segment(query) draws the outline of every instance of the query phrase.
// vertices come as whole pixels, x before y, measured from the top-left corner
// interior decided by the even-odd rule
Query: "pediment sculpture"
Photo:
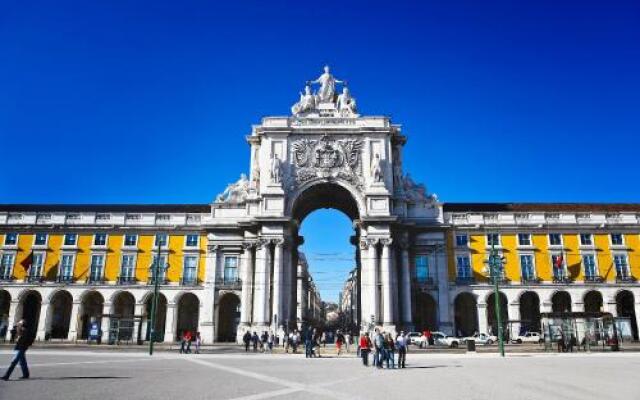
[[[215,201],[216,203],[239,204],[245,203],[249,192],[249,181],[244,173],[240,175],[239,180],[234,183],[228,185],[226,189],[222,193],[217,196]]]
[[[316,79],[311,81],[307,81],[304,89],[304,93],[300,93],[300,99],[291,108],[292,114],[296,116],[320,116],[322,111],[322,116],[335,116],[348,117],[357,116],[356,100],[351,95],[347,86],[347,82],[336,79],[330,72],[329,66],[324,66],[324,73]],[[343,84],[342,94],[337,95],[336,88],[336,84]],[[313,92],[312,87],[315,84],[320,85],[317,91]]]

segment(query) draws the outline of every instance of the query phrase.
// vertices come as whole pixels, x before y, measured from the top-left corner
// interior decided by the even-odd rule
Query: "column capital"
[[[381,244],[385,247],[388,247],[393,243],[393,239],[391,238],[383,238],[379,240]]]
[[[257,244],[256,242],[243,242],[241,246],[242,246],[243,250],[250,250],[258,245]]]
[[[367,239],[361,239],[359,242],[360,249],[363,250],[367,250],[369,248],[370,244]]]
[[[211,253],[216,253],[220,251],[222,246],[218,244],[209,244],[208,247],[208,251]]]
[[[256,245],[256,249],[261,249],[265,247],[268,247],[271,242],[269,239],[260,238],[255,244]]]
[[[270,242],[274,244],[277,247],[283,247],[285,243],[285,239],[283,238],[277,238],[275,239],[271,239]]]

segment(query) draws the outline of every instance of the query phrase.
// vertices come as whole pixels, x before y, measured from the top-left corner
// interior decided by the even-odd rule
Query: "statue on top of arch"
[[[306,82],[304,93],[300,93],[300,99],[291,108],[292,114],[296,116],[305,116],[315,112],[324,111],[337,111],[337,116],[347,117],[356,115],[357,111],[355,99],[351,95],[347,86],[347,82],[336,79],[330,72],[329,66],[325,66],[323,74],[315,80]],[[336,95],[336,84],[343,84],[343,89],[340,95]],[[314,93],[312,90],[312,84],[320,84],[319,89]]]

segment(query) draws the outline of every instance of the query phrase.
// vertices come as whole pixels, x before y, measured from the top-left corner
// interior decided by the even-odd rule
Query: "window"
[[[133,281],[135,276],[135,255],[130,254],[122,255],[121,275],[120,277],[122,281]]]
[[[167,246],[168,240],[168,235],[166,234],[156,234],[155,237],[155,241],[154,246],[156,247],[160,246],[163,247]]]
[[[531,246],[531,235],[528,233],[521,233],[519,234],[518,235],[518,244],[521,246]]]
[[[238,277],[237,272],[238,261],[238,257],[234,256],[229,256],[224,258],[224,282],[229,283],[237,281]]]
[[[3,253],[0,262],[0,279],[7,280],[11,279],[13,266],[14,265],[15,255],[12,253]]]
[[[137,245],[137,235],[135,234],[125,234],[124,239],[124,246],[127,246],[132,247]]]
[[[75,246],[77,243],[77,234],[73,233],[69,233],[64,235],[64,246]]]
[[[465,247],[468,245],[468,235],[464,234],[456,234],[455,237],[455,242],[456,246]]]
[[[151,267],[150,276],[152,280],[156,273],[158,278],[160,282],[164,281],[166,277],[166,271],[168,267],[167,260],[167,255],[161,253],[159,257],[156,253],[153,257]],[[156,263],[159,261],[158,269],[156,271]]]
[[[94,236],[94,246],[106,246],[107,240],[107,234],[105,233],[96,233]]]
[[[491,245],[498,246],[500,245],[500,237],[498,233],[489,233],[485,236],[487,236],[487,246],[493,246]]]
[[[32,262],[31,266],[29,270],[29,278],[38,278],[42,277],[44,264],[44,253],[34,253],[33,255]]]
[[[624,254],[614,254],[614,263],[616,270],[616,274],[617,278],[622,279],[626,279],[630,277],[627,260],[627,256]]]
[[[38,246],[46,245],[47,243],[47,234],[45,233],[36,233],[34,239],[34,245]]]
[[[63,254],[61,259],[60,266],[60,280],[65,281],[69,281],[73,278],[74,254]]]
[[[612,233],[611,236],[611,244],[614,245],[624,245],[623,235],[619,233]]]
[[[535,279],[535,275],[533,255],[531,254],[521,254],[520,257],[521,272],[523,280],[530,280]]]
[[[556,233],[550,233],[549,236],[549,245],[555,246],[559,246],[562,245],[562,237],[560,234]]]
[[[463,278],[467,279],[472,277],[470,261],[469,256],[465,255],[456,257],[457,277],[459,278]]]
[[[592,235],[589,233],[583,233],[579,235],[580,237],[580,244],[584,246],[592,246],[593,244]]]
[[[197,268],[198,260],[197,256],[185,256],[183,266],[183,284],[192,284],[196,282],[197,278]],[[226,267],[225,270],[226,273]]]
[[[186,236],[185,243],[186,247],[197,247],[198,245],[198,235],[191,234]]]
[[[429,272],[428,259],[428,255],[419,255],[415,257],[415,261],[416,279],[419,282],[426,282],[430,277]]]
[[[596,277],[598,273],[597,273],[595,257],[593,254],[585,254],[582,258],[585,277],[588,279]]]
[[[567,278],[565,267],[566,268],[565,260],[563,255],[559,254],[555,254],[551,256],[553,273],[554,279],[558,280]]]
[[[98,282],[102,280],[104,263],[105,263],[105,255],[101,254],[93,254],[91,257],[90,274],[89,278],[91,282]]]
[[[8,246],[17,245],[18,239],[18,234],[16,233],[7,233],[5,237],[5,239],[4,244]]]

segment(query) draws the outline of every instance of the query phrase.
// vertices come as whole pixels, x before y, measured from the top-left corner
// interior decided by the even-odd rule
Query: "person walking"
[[[337,356],[340,356],[341,354],[342,346],[345,340],[345,338],[341,331],[339,330],[337,330],[336,337],[336,342]]]
[[[344,335],[345,337],[345,341],[344,346],[345,344],[345,349],[346,353],[350,353],[351,337],[351,336],[348,332]]]
[[[244,335],[243,336],[243,340],[245,347],[245,352],[248,352],[251,342],[252,335],[251,335],[250,331],[246,331]]]
[[[386,337],[385,338],[385,352],[387,369],[391,368],[395,370],[395,342],[390,333],[387,333]]]
[[[311,330],[307,328],[305,329],[304,338],[305,354],[305,358],[312,358],[313,356],[313,338],[315,334],[315,329]]]
[[[272,354],[273,352],[273,348],[275,340],[275,336],[272,331],[271,333],[270,331],[267,341],[267,345],[269,353]]]
[[[382,364],[384,353],[384,338],[381,332],[376,327],[373,341],[374,351],[373,362],[373,366],[382,369]]]
[[[254,353],[257,352],[258,345],[259,339],[257,332],[254,331],[252,336],[251,338],[253,350]]]
[[[191,352],[191,344],[193,339],[192,334],[190,330],[187,330],[184,336],[185,336],[186,348],[186,349],[185,353],[190,354]]]
[[[292,338],[292,352],[295,354],[297,354],[297,350],[300,338],[300,336],[297,330],[294,330],[294,332]]]
[[[359,345],[359,350],[362,360],[364,366],[368,366],[368,355],[370,351],[371,347],[371,341],[370,341],[368,332],[366,332],[360,336]]]
[[[268,340],[269,336],[267,332],[268,331],[263,331],[263,332],[260,338],[260,350],[262,353],[266,353],[268,349]]]
[[[323,332],[321,338],[321,344],[323,348],[326,348],[326,343],[327,339],[326,336],[326,332]]]
[[[14,357],[9,366],[2,379],[8,381],[15,367],[19,362],[22,372],[22,377],[19,379],[29,379],[30,375],[26,357],[26,352],[33,343],[35,334],[31,331],[22,318],[15,327],[17,338],[16,343],[14,347],[15,353]]]
[[[200,354],[200,350],[202,342],[201,336],[200,332],[196,332],[195,345],[195,354]]]
[[[405,368],[407,349],[407,343],[404,331],[401,331],[396,340],[396,346],[398,353],[398,368]]]

